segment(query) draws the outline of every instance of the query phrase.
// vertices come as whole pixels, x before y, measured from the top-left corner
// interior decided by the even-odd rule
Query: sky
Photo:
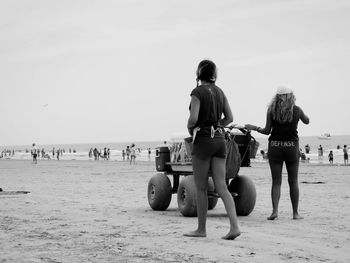
[[[310,125],[299,124],[299,136],[310,136],[328,133],[335,135],[350,134],[350,115],[349,110],[350,88],[350,0],[222,0],[218,1],[202,0],[147,0],[94,0],[1,0],[0,5],[0,145],[18,145],[80,143],[154,141],[166,140],[176,133],[185,133],[189,112],[190,92],[196,86],[195,74],[198,63],[203,59],[212,59],[218,67],[218,78],[216,84],[224,90],[234,115],[234,123],[264,126],[267,106],[279,85],[286,85],[293,89],[298,104],[310,118]]]

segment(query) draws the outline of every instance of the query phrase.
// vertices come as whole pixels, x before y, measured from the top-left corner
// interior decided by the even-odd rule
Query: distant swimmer
[[[347,165],[348,163],[348,152],[347,145],[344,145],[343,151],[344,157],[344,164]]]
[[[328,156],[329,160],[329,163],[332,164],[333,164],[333,160],[334,156],[333,157],[333,152],[331,149]]]
[[[136,157],[135,144],[132,144],[130,148],[130,164],[135,164],[136,162]]]
[[[319,145],[318,151],[318,155],[320,159],[323,155],[323,149],[322,145]]]
[[[130,150],[130,146],[127,146],[126,151],[127,160],[129,160],[130,155],[131,151]]]
[[[33,159],[31,160],[33,160],[33,164],[37,164],[38,149],[37,148],[34,142],[32,145],[32,147],[31,154]]]
[[[150,161],[151,155],[151,148],[146,149],[148,150],[148,158]]]
[[[310,148],[309,144],[306,144],[305,146],[305,150],[306,154],[309,154],[310,152]]]
[[[266,219],[271,220],[278,218],[278,206],[280,198],[280,194],[281,188],[283,163],[285,163],[287,169],[290,194],[293,210],[293,219],[302,219],[298,212],[299,197],[298,174],[300,150],[299,147],[299,139],[297,130],[299,119],[305,124],[309,124],[309,120],[308,116],[304,114],[303,110],[299,106],[295,105],[295,97],[293,91],[286,87],[279,87],[268,108],[267,112],[266,123],[264,128],[249,124],[245,127],[250,130],[254,130],[266,135],[271,134],[269,138],[268,153],[268,157],[272,178],[271,196],[273,209],[272,214]],[[280,141],[284,143],[275,144],[275,141]]]

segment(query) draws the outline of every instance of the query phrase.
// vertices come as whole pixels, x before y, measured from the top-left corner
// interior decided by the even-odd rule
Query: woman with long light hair
[[[293,91],[286,87],[283,86],[278,88],[276,93],[268,107],[265,127],[263,128],[253,125],[247,123],[246,128],[250,130],[254,130],[266,135],[270,134],[268,148],[268,157],[272,178],[271,198],[272,200],[272,214],[266,219],[271,220],[278,218],[278,209],[282,179],[282,175],[283,163],[285,163],[288,175],[288,180],[293,213],[293,219],[302,219],[298,212],[299,196],[298,176],[299,160],[299,140],[297,128],[300,119],[305,124],[309,124],[309,119],[308,117],[299,106],[295,105],[295,97]]]

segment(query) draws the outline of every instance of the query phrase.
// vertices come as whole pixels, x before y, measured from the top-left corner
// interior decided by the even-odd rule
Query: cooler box
[[[167,146],[163,146],[161,147],[156,148],[156,155],[155,160],[156,166],[156,170],[162,172],[171,171],[171,166],[168,164],[165,163],[170,162],[170,151],[168,147]]]

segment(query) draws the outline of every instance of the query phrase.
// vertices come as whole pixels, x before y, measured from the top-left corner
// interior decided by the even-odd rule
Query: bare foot
[[[193,231],[192,231],[188,233],[185,233],[184,236],[191,237],[206,237],[206,232],[200,232],[197,230]]]
[[[278,218],[278,214],[273,212],[267,219],[268,220],[274,220]]]
[[[303,219],[303,217],[302,217],[297,213],[293,213],[293,219],[296,220]]]
[[[241,232],[240,231],[236,232],[232,232],[230,231],[226,236],[222,237],[222,239],[229,240],[233,240],[239,236],[240,236]]]

